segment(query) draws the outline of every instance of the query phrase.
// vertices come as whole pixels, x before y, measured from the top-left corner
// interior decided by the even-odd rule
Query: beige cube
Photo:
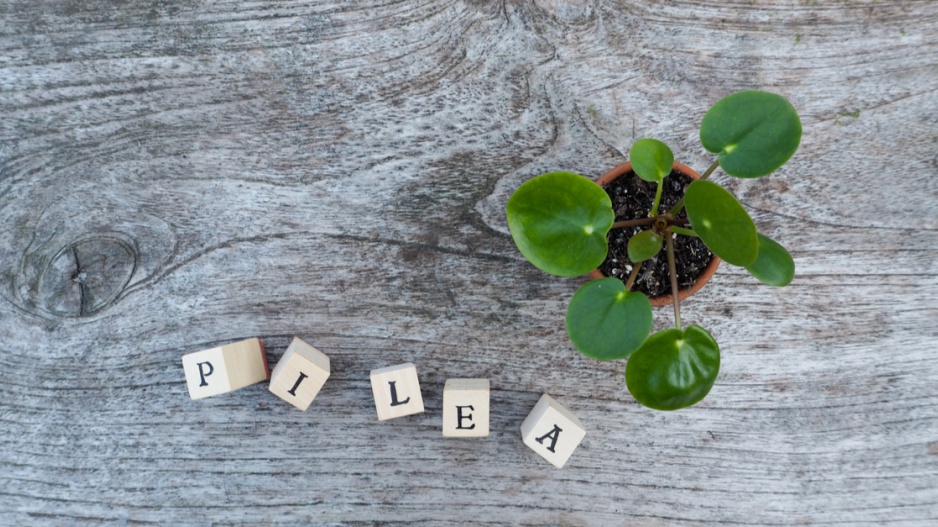
[[[525,444],[558,468],[562,468],[585,436],[585,431],[577,417],[545,393],[540,399],[521,426],[522,439]]]
[[[489,433],[489,410],[490,392],[488,379],[447,379],[443,393],[443,419],[442,432],[444,437],[487,437]]]
[[[370,371],[370,378],[379,420],[385,420],[424,412],[424,408],[416,368],[411,362],[399,365],[377,369]]]
[[[302,411],[306,411],[327,380],[331,371],[329,358],[319,350],[300,339],[295,337],[280,360],[272,371],[269,390],[276,395]]]
[[[230,392],[268,379],[270,375],[269,369],[262,341],[258,337],[185,355],[182,358],[184,372],[191,399],[198,399]]]

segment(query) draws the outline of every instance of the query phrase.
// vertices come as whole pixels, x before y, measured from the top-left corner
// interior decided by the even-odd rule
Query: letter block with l
[[[230,392],[269,379],[270,373],[262,340],[253,338],[223,346],[183,355],[182,360],[187,385],[191,399],[198,399]]]
[[[488,379],[447,379],[443,393],[443,420],[442,433],[444,437],[487,437],[489,433],[489,408],[490,392]]]
[[[269,390],[276,395],[302,411],[306,411],[325,383],[331,372],[330,359],[322,352],[300,339],[295,337],[272,372]]]
[[[585,430],[577,417],[547,394],[543,394],[540,399],[521,426],[522,439],[525,444],[558,468],[562,468],[585,436]]]
[[[399,365],[377,369],[370,371],[370,378],[377,412],[379,420],[385,420],[424,412],[424,408],[416,368],[411,362]]]

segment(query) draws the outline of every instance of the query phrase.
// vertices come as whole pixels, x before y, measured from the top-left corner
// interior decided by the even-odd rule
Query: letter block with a
[[[370,378],[379,420],[385,420],[424,412],[424,408],[416,368],[411,362],[399,365],[377,369],[370,371]]]
[[[562,468],[585,436],[585,431],[577,417],[548,395],[544,393],[540,399],[521,426],[522,439],[525,444],[558,468]]]
[[[272,372],[269,390],[276,395],[302,411],[306,411],[329,377],[331,371],[329,357],[314,347],[300,339],[295,337]]]
[[[487,437],[489,433],[489,379],[447,379],[443,393],[443,421],[442,432],[444,437]]]
[[[262,341],[258,337],[222,346],[192,353],[183,356],[182,361],[189,394],[192,399],[198,399],[230,392],[268,379],[270,375],[269,369]]]

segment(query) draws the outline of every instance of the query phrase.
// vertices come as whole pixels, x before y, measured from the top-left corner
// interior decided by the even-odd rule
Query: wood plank
[[[938,9],[934,2],[905,0],[852,2],[679,0],[675,2],[552,0],[486,2],[409,0],[383,3],[322,1],[38,2],[0,2],[0,525],[369,525],[382,522],[415,525],[927,525],[938,522],[938,187]],[[739,89],[764,89],[788,96],[803,118],[801,150],[777,175],[751,182],[714,177],[738,194],[764,232],[791,248],[799,273],[785,289],[763,287],[741,270],[724,265],[706,288],[683,306],[684,322],[705,324],[722,346],[723,366],[711,395],[693,409],[664,414],[643,408],[624,390],[623,363],[592,362],[574,352],[562,329],[566,303],[583,280],[549,277],[522,260],[507,233],[503,204],[520,183],[544,171],[564,169],[595,177],[624,159],[633,140],[651,135],[670,144],[680,161],[697,168],[709,164],[696,129],[709,104]],[[308,412],[298,412],[259,385],[196,402],[188,398],[180,356],[256,336],[263,339],[272,365],[297,335],[330,356],[332,374]],[[544,391],[567,403],[590,432],[563,471],[535,459],[517,436],[519,425]],[[490,437],[471,441],[444,440],[439,429],[444,381],[456,377],[491,379]],[[407,361],[418,365],[426,413],[378,423],[367,372]],[[655,327],[668,327],[671,312],[655,310]]]

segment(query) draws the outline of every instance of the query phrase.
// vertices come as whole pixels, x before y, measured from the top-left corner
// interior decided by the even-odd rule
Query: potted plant
[[[680,296],[675,265],[675,239],[693,237],[724,262],[744,268],[760,281],[773,286],[786,286],[794,277],[794,263],[786,248],[759,232],[745,209],[729,191],[708,179],[718,167],[733,177],[756,178],[771,174],[791,158],[801,141],[801,124],[796,111],[784,97],[762,91],[743,91],[722,98],[704,115],[700,131],[702,145],[718,157],[701,176],[682,188],[683,196],[666,209],[661,206],[664,185],[679,174],[671,149],[655,139],[640,139],[630,149],[631,168],[639,179],[655,185],[654,197],[641,218],[618,222],[608,193],[594,181],[568,171],[543,174],[523,183],[509,199],[506,209],[510,231],[521,254],[539,269],[560,276],[578,276],[592,272],[604,262],[609,250],[607,237],[612,229],[638,230],[628,239],[627,252],[632,268],[627,277],[606,277],[587,282],[572,296],[566,315],[566,328],[572,344],[584,355],[601,361],[628,358],[624,379],[629,390],[640,403],[657,410],[675,410],[696,404],[710,392],[719,371],[720,349],[711,334],[698,324],[683,327],[680,314]],[[652,305],[645,294],[632,289],[643,265],[660,257],[666,258],[676,327],[649,335],[652,325]]]

